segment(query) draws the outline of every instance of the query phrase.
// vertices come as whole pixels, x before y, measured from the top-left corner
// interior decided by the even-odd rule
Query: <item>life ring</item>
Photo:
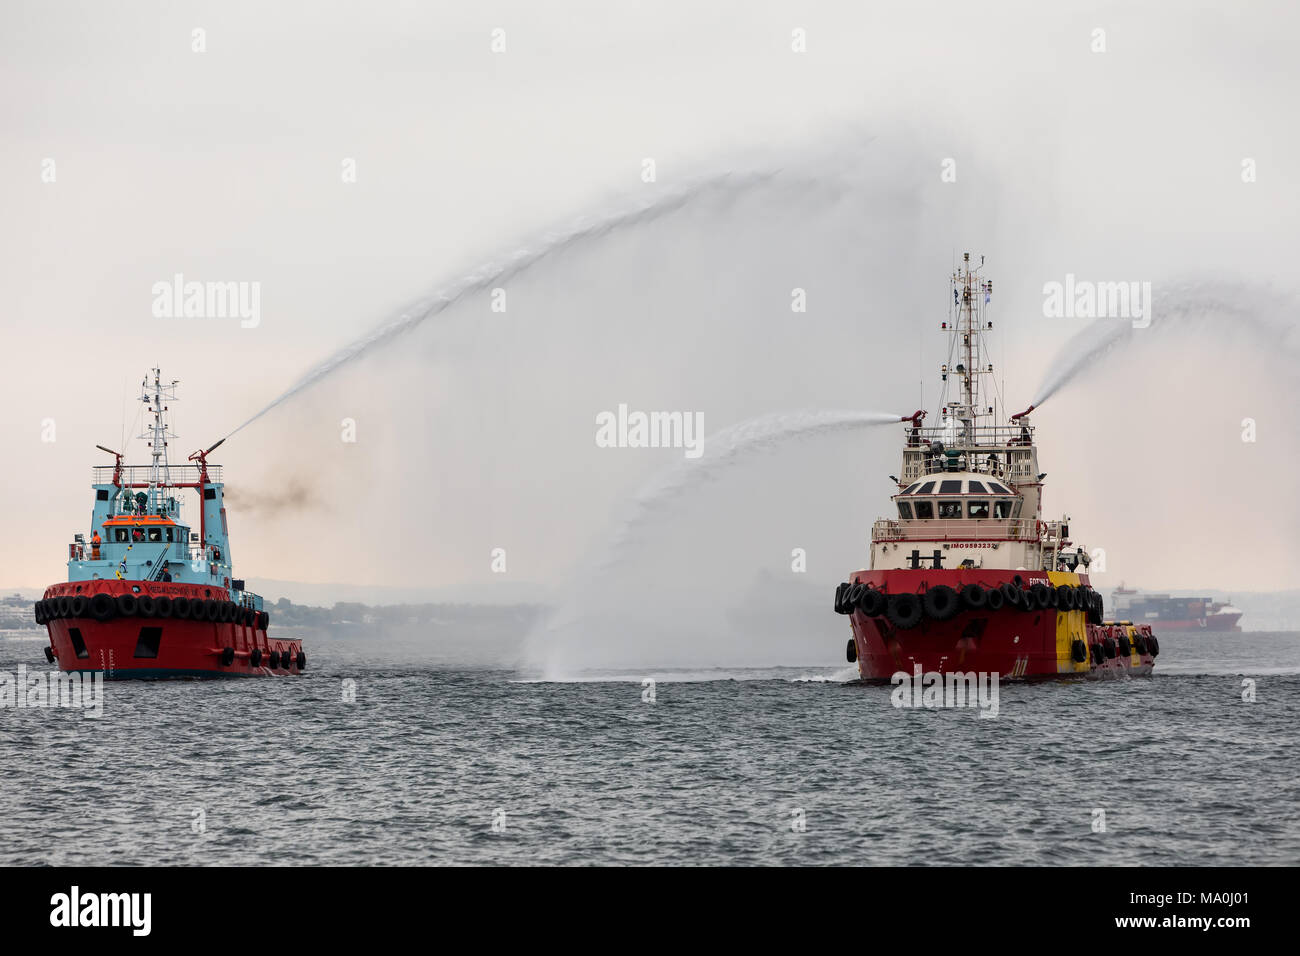
[[[923,600],[924,610],[929,617],[939,621],[948,620],[955,616],[961,610],[961,601],[957,592],[951,586],[941,584],[930,588],[926,592]]]
[[[854,639],[850,638],[847,643],[846,652],[846,659],[848,663],[856,663],[857,659],[856,643]]]
[[[964,586],[960,592],[961,600],[965,607],[972,610],[978,610],[987,606],[988,600],[988,592],[980,585],[973,582]]]
[[[880,615],[885,609],[887,603],[884,594],[873,588],[865,588],[857,600],[857,608],[865,615],[871,617]]]
[[[906,630],[914,628],[921,622],[924,612],[921,599],[916,593],[903,592],[890,595],[887,602],[886,617],[897,628]]]
[[[90,599],[89,608],[91,615],[98,621],[106,621],[112,617],[115,609],[114,600],[107,594],[102,592],[96,594]]]
[[[136,616],[138,602],[135,596],[129,593],[118,594],[116,600],[116,604],[118,615],[124,617],[132,617]]]

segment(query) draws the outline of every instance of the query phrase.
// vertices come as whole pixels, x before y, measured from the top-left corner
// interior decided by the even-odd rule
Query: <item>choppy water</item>
[[[1300,825],[1296,819],[1300,677],[1300,634],[1167,636],[1154,679],[1001,686],[999,717],[980,720],[974,710],[895,710],[886,688],[843,683],[844,667],[615,675],[569,683],[529,682],[508,671],[447,669],[396,660],[365,644],[318,641],[303,679],[112,683],[99,721],[65,710],[0,710],[0,864],[112,864],[747,863],[862,864],[1300,863]],[[0,640],[0,671],[40,659],[39,642]],[[1255,679],[1256,702],[1242,702],[1243,676]],[[1106,833],[1093,833],[1094,808],[1105,809]],[[645,676],[656,676],[654,703],[643,700]],[[344,703],[343,680],[355,680],[356,701]],[[806,830],[791,829],[800,809]]]

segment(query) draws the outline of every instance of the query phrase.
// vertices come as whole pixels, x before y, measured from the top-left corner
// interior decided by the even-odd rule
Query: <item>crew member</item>
[[[92,560],[100,560],[101,537],[97,530],[93,533],[92,540]]]

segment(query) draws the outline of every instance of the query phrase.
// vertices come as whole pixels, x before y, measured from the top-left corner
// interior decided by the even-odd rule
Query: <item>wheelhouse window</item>
[[[915,513],[917,519],[931,519],[934,517],[933,510],[933,502],[929,501],[919,501],[915,503]]]
[[[933,489],[935,484],[934,480],[923,484],[915,493],[919,495],[924,495],[929,494]]]
[[[162,529],[159,527],[152,527],[148,529],[148,541],[153,542],[162,542]]]
[[[1010,500],[998,500],[994,502],[994,517],[998,519],[1006,519],[1012,517],[1012,510],[1013,502]]]
[[[984,484],[978,481],[972,480],[968,482],[968,489],[969,493],[973,493],[984,494],[986,491]]]
[[[168,542],[173,542],[174,538],[174,529],[171,527],[167,527],[165,530],[165,540]]]
[[[962,482],[959,480],[945,480],[940,483],[939,494],[960,494],[962,490]]]
[[[912,519],[912,509],[910,503],[900,501],[898,504],[898,509],[900,518],[905,519]]]
[[[968,517],[984,519],[989,517],[989,501],[985,500],[968,502],[967,509]]]
[[[945,500],[939,502],[939,519],[956,519],[962,517],[962,503],[960,500],[952,501]]]
[[[1004,486],[996,482],[989,482],[989,487],[994,494],[1008,495],[1012,493]]]
[[[916,482],[909,486],[903,493],[906,494],[910,494],[914,493],[919,486],[920,482]]]
[[[129,540],[128,529],[120,527],[114,529],[114,541],[119,542],[126,542]]]

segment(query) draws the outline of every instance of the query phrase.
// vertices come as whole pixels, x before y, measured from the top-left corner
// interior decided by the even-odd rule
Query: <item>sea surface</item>
[[[1300,862],[1300,634],[1171,635],[1162,640],[1156,676],[1121,681],[1001,684],[997,718],[981,718],[977,709],[900,709],[891,705],[891,687],[854,685],[844,665],[588,675],[570,682],[542,682],[513,671],[432,664],[359,641],[318,641],[302,679],[110,682],[98,720],[73,710],[0,708],[0,864],[359,865],[418,864],[940,864],[1295,864]],[[0,671],[47,670],[36,633],[0,637]]]

